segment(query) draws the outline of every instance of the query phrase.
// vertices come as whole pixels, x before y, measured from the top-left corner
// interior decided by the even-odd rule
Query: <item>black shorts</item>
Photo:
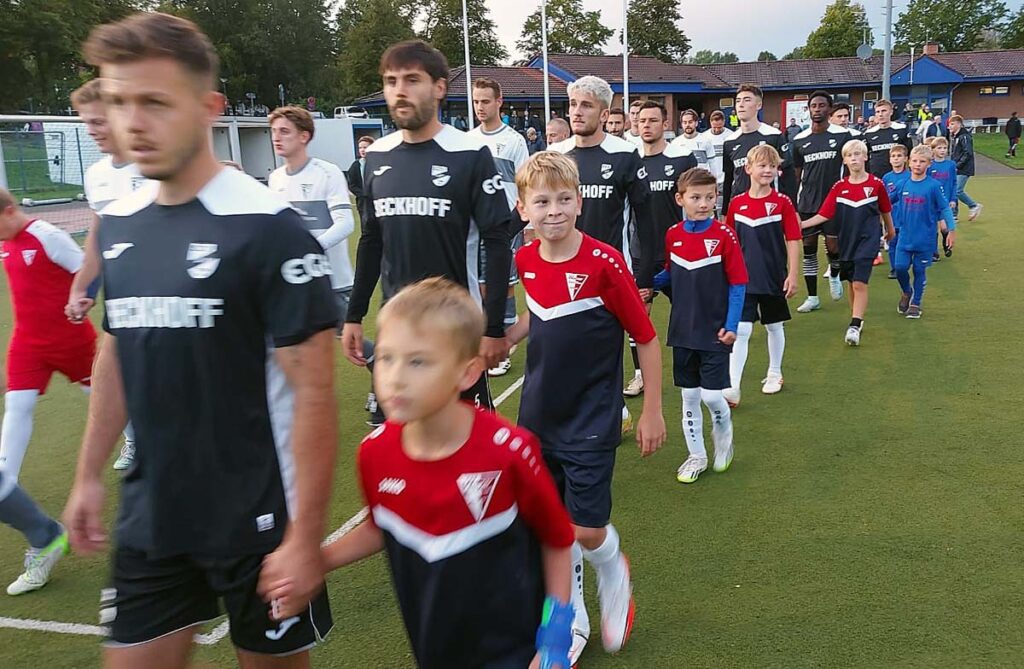
[[[871,275],[874,259],[858,259],[850,261],[840,261],[840,279],[843,281],[868,283]]]
[[[473,403],[476,407],[485,409],[493,412],[495,409],[490,392],[487,371],[485,370],[478,379],[475,384],[461,394],[461,399]]]
[[[838,237],[838,221],[831,219],[822,224],[803,229],[801,235],[805,238],[813,237],[820,234],[823,234],[828,237]],[[817,212],[800,212],[799,215],[801,222],[805,221],[817,215]]]
[[[611,486],[615,463],[616,449],[593,451],[579,451],[560,449],[543,449],[543,456],[573,523],[582,527],[599,528],[606,526],[610,519],[612,504]]]
[[[121,546],[113,554],[112,586],[103,590],[101,596],[101,623],[110,626],[110,636],[105,645],[112,648],[142,644],[219,617],[221,600],[229,618],[231,639],[236,647],[250,652],[269,655],[289,655],[309,649],[325,638],[333,626],[326,588],[315,598],[301,615],[276,622],[269,617],[269,605],[262,600],[256,590],[264,555],[253,555],[230,559],[181,556],[151,560],[145,552]]]
[[[754,294],[746,293],[741,318],[743,322],[760,322],[765,325],[791,320],[791,315],[786,298],[782,296],[761,294]]]
[[[683,388],[702,388],[712,390],[719,390],[731,387],[729,366],[730,356],[729,352],[721,351],[705,351],[679,347],[673,347],[673,374],[675,386]]]

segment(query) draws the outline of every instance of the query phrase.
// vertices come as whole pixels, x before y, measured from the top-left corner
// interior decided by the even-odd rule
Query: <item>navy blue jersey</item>
[[[535,241],[523,247],[516,255],[517,265],[525,291],[530,321],[525,377],[518,422],[537,435],[545,449],[603,450],[615,448],[621,441],[623,334],[626,330],[639,344],[648,343],[656,334],[622,256],[612,248],[584,234],[581,246],[573,259],[559,263],[546,262],[540,255],[540,243]]]
[[[628,268],[635,274],[638,285],[650,288],[654,271],[653,252],[654,237],[649,208],[649,197],[646,182],[647,174],[636,145],[612,135],[606,135],[600,145],[589,147],[577,147],[574,136],[552,145],[548,149],[570,156],[576,161],[580,176],[580,191],[583,201],[582,212],[577,221],[577,228],[595,239],[611,246],[624,257]],[[634,216],[641,248],[630,249],[630,223]],[[632,267],[632,257],[641,259],[641,267]]]
[[[797,188],[793,166],[790,145],[786,137],[782,132],[767,124],[762,123],[757,130],[745,134],[740,127],[732,132],[724,142],[723,149],[724,178],[723,185],[723,210],[727,212],[730,199],[747,191],[750,186],[750,180],[744,169],[749,151],[757,145],[768,144],[774,147],[782,159],[779,178],[775,188],[795,201],[797,194]]]
[[[908,152],[913,148],[913,142],[905,125],[894,121],[887,129],[876,126],[866,129],[860,138],[868,145],[869,159],[867,170],[871,174],[880,178],[891,170],[889,155],[892,148],[897,145],[902,145],[906,147]]]
[[[788,261],[786,241],[800,241],[802,237],[799,218],[795,209],[788,197],[773,190],[765,198],[753,198],[746,192],[731,201],[726,221],[736,232],[739,239],[748,273],[747,294],[784,296],[783,285],[786,277]]]
[[[728,352],[732,349],[718,341],[718,332],[725,325],[729,302],[729,286],[747,284],[748,277],[740,244],[732,228],[723,223],[712,221],[709,229],[700,233],[688,232],[682,222],[670,229],[666,238],[666,265],[670,272],[672,291],[672,304],[669,322],[668,345],[698,350]]]
[[[688,170],[698,166],[698,158],[689,150],[674,143],[668,145],[663,153],[642,157],[646,171],[646,182],[650,192],[650,211],[657,243],[655,255],[655,264],[660,267],[664,265],[664,239],[669,228],[682,220],[684,214],[675,199],[679,177]]]
[[[886,186],[879,178],[869,174],[867,180],[859,183],[852,183],[849,177],[835,184],[819,211],[820,215],[836,222],[839,230],[838,237],[840,260],[847,261],[876,258],[879,250],[879,241],[882,230],[881,213],[890,213],[892,209]]]

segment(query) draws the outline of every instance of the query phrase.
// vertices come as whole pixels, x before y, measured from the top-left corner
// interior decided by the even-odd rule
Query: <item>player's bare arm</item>
[[[74,551],[88,555],[102,549],[107,541],[102,519],[104,498],[102,473],[128,418],[115,337],[108,334],[103,337],[93,371],[88,418],[73,485],[64,513],[63,520],[69,532]]]
[[[100,273],[101,263],[97,239],[100,218],[93,213],[93,222],[88,231],[84,247],[84,257],[81,267],[74,277],[68,298],[68,303],[65,309],[65,314],[72,322],[81,322],[96,301],[87,295],[89,286],[97,279]]]
[[[562,603],[570,603],[572,584],[571,580],[572,568],[571,548],[558,548],[546,545],[542,545],[541,551],[544,574],[546,595]],[[542,665],[539,652],[530,664],[530,669],[540,669]],[[556,663],[552,668],[570,669]]]
[[[798,290],[800,265],[802,254],[802,245],[800,240],[787,240],[786,244],[787,252],[788,268],[787,277],[784,282],[783,287],[784,296],[788,299],[794,296]]]
[[[275,356],[294,392],[294,414],[291,446],[295,463],[295,505],[281,545],[265,559],[260,578],[259,592],[265,596],[271,583],[287,580],[292,584],[294,601],[302,608],[323,588],[323,568],[320,547],[333,476],[337,442],[336,409],[333,384],[332,331],[325,330],[296,345],[277,349]]]
[[[819,225],[831,220],[817,213],[816,215],[800,223],[801,230]]]
[[[509,345],[512,346],[517,344],[528,337],[530,324],[530,313],[528,310],[520,314],[516,323],[506,330],[506,338]]]
[[[636,344],[641,371],[645,379],[650,379],[645,388],[642,412],[637,425],[637,439],[643,458],[651,455],[665,443],[667,431],[663,415],[662,396],[662,359],[659,341],[657,336],[645,344]]]
[[[349,361],[358,366],[367,366],[367,361],[364,356],[363,339],[363,328],[361,324],[357,323],[345,323],[343,327],[342,336],[342,348],[345,356]]]
[[[885,229],[884,237],[886,241],[891,241],[895,236],[895,231],[891,213],[887,212],[882,212],[881,217],[883,221]]]

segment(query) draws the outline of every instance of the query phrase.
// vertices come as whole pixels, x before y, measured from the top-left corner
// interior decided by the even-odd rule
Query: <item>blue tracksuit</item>
[[[901,220],[899,208],[904,184],[910,179],[910,173],[909,169],[905,169],[901,172],[897,172],[891,171],[883,176],[883,182],[885,183],[892,207],[891,214],[895,231],[895,235],[889,243],[889,255],[890,267],[895,267],[895,256],[899,235]]]
[[[937,222],[941,217],[946,223],[949,231],[955,230],[955,223],[949,203],[938,181],[928,176],[920,180],[909,179],[904,183],[900,199],[900,216],[901,220],[900,237],[893,265],[903,293],[912,295],[911,303],[920,307],[926,283],[926,268],[931,264],[937,231]],[[914,281],[911,287],[909,271],[912,266],[914,270]]]

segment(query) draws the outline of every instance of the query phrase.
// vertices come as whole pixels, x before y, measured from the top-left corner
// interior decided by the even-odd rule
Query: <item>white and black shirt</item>
[[[89,206],[94,212],[98,212],[115,200],[119,199],[143,187],[148,181],[139,171],[135,163],[127,163],[120,165],[115,165],[111,156],[107,155],[86,170],[83,187]]]
[[[329,282],[330,266],[319,245],[304,228],[301,218],[287,203],[247,175],[226,167],[205,185],[193,201],[172,207],[155,203],[156,189],[143,189],[104,208],[98,236],[106,298],[104,328],[115,337],[129,417],[136,431],[136,462],[124,480],[117,524],[117,542],[159,557],[178,555],[234,556],[267,552],[280,543],[286,526],[294,472],[291,444],[293,393],[274,357],[272,348],[292,346],[336,325],[337,313]]]
[[[510,212],[502,178],[490,151],[479,139],[446,125],[429,141],[407,144],[399,131],[374,142],[367,150],[364,174],[365,207],[362,213],[362,235],[359,242],[354,285],[346,322],[361,323],[379,277],[385,301],[406,286],[428,277],[443,276],[465,287],[480,302],[478,261],[481,245],[487,249],[486,282],[494,286],[508,283],[510,263],[509,232]],[[505,291],[488,291],[486,306],[488,336],[504,337]]]
[[[844,177],[844,166],[842,154],[843,147],[852,137],[851,133],[841,126],[830,124],[824,133],[815,133],[809,128],[797,134],[790,145],[794,167],[801,170],[800,187],[797,204],[797,211],[809,216],[817,213],[833,185]]]
[[[484,130],[482,124],[467,132],[471,136],[476,137],[490,148],[493,157],[497,168],[504,182],[504,187],[510,210],[515,208],[518,194],[515,179],[516,173],[529,156],[529,151],[523,136],[504,123],[497,130],[490,132]]]
[[[898,122],[892,122],[887,129],[876,125],[866,129],[860,137],[868,146],[869,154],[869,161],[867,171],[880,178],[892,170],[889,158],[890,150],[897,145],[902,145],[906,147],[908,152],[913,148],[913,142],[905,125]]]

